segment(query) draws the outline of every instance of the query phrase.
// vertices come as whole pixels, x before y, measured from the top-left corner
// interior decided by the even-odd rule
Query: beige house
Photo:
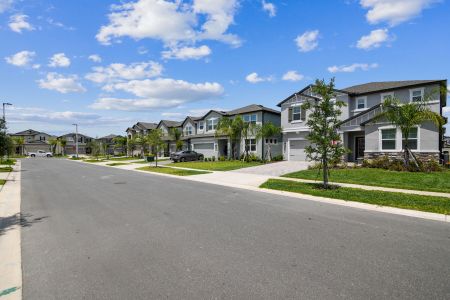
[[[19,132],[9,135],[12,137],[23,137],[24,141],[23,147],[19,146],[15,146],[15,153],[20,155],[21,154],[26,155],[30,152],[36,152],[39,150],[50,152],[52,151],[51,146],[49,140],[56,137],[43,132],[41,132],[31,129]]]

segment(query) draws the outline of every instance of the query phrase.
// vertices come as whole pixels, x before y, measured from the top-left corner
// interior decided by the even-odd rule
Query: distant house
[[[77,134],[75,133],[68,133],[57,138],[60,139],[65,139],[66,141],[66,145],[64,151],[64,153],[68,155],[72,155],[76,154],[76,138]],[[91,147],[90,149],[89,144],[93,139],[94,138],[78,133],[78,153],[82,155],[91,154]]]
[[[156,129],[162,130],[163,134],[163,140],[167,142],[166,148],[164,152],[164,156],[168,156],[171,153],[176,151],[176,142],[171,134],[172,129],[173,130],[179,130],[181,133],[183,129],[182,126],[183,122],[177,121],[165,120],[161,120],[157,126]]]
[[[386,155],[393,158],[402,156],[402,146],[404,138],[401,131],[388,122],[381,120],[373,123],[373,118],[382,111],[381,105],[387,97],[394,97],[405,103],[412,103],[423,100],[427,95],[432,96],[428,104],[431,110],[442,115],[442,109],[446,103],[446,92],[447,80],[411,80],[409,81],[392,81],[367,83],[349,87],[335,91],[337,100],[344,102],[346,106],[342,107],[342,111],[339,132],[345,147],[351,150],[345,160],[352,162],[359,161],[363,159],[371,159]],[[289,160],[306,160],[305,147],[309,144],[307,136],[310,131],[307,123],[311,110],[304,111],[302,104],[306,102],[320,101],[320,97],[313,92],[311,84],[301,90],[289,96],[278,104],[281,108],[281,116],[283,131],[283,150],[285,158]],[[431,122],[425,122],[419,126],[414,128],[409,137],[409,147],[421,160],[439,160],[442,144],[442,135],[439,129]]]
[[[442,153],[445,155],[449,156],[450,154],[450,137],[446,136],[444,136],[443,139],[443,144]]]
[[[127,140],[130,140],[136,137],[140,137],[145,136],[151,132],[149,131],[156,129],[158,125],[157,123],[141,122],[137,122],[137,123],[133,125],[133,126],[126,129],[127,136]],[[140,146],[136,146],[133,151],[129,152],[129,149],[127,149],[128,155],[138,155],[142,152]]]
[[[42,150],[47,152],[51,152],[51,145],[49,144],[49,140],[56,137],[43,132],[41,132],[31,129],[19,132],[9,135],[12,137],[22,137],[24,140],[23,150],[23,154],[26,155],[30,152],[35,152],[39,150]],[[15,147],[15,154],[21,154],[22,150],[20,146]]]
[[[100,138],[95,139],[101,144],[102,149],[105,149],[107,155],[117,155],[125,152],[126,149],[118,148],[115,145],[114,139],[120,135],[111,134]]]

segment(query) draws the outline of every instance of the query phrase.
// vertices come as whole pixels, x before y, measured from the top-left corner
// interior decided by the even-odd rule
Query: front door
[[[359,158],[360,159],[364,158],[365,142],[365,138],[363,137],[356,137],[355,140],[355,160],[356,162]]]

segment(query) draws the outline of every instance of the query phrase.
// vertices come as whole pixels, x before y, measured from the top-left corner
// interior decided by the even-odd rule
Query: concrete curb
[[[22,279],[21,256],[21,238],[20,215],[21,189],[21,163],[19,159],[13,168],[13,172],[10,172],[6,182],[0,193],[0,222],[6,222],[1,226],[7,226],[0,238],[0,295],[1,299],[22,299]]]
[[[110,166],[102,165],[105,167],[115,168],[125,170],[139,172],[151,175],[170,177],[185,180],[230,187],[266,193],[312,201],[361,209],[379,212],[405,216],[450,223],[450,216],[448,215],[411,210],[370,204],[365,203],[348,201],[336,199],[321,197],[304,194],[261,188],[249,185],[244,185],[227,182],[210,181],[203,178],[207,174],[184,176],[180,176],[146,171],[134,169]],[[289,179],[282,177],[275,177],[267,176],[267,179]]]

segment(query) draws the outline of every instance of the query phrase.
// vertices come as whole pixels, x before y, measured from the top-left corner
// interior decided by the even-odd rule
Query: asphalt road
[[[219,186],[205,184],[57,159],[24,159],[22,166],[22,211],[24,217],[22,236],[23,290],[25,299],[450,299],[450,224],[374,212]]]

